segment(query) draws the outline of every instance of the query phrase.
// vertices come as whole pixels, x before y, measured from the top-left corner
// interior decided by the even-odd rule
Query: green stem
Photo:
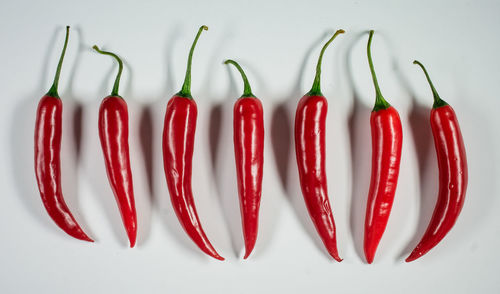
[[[430,86],[431,90],[433,94],[434,99],[433,108],[437,108],[443,106],[448,105],[445,101],[441,99],[436,90],[430,78],[426,69],[423,65],[423,64],[416,60],[414,60],[413,63],[419,65],[422,69]]]
[[[323,96],[320,89],[321,64],[322,62],[323,55],[326,49],[331,42],[340,34],[345,32],[344,30],[340,29],[334,33],[334,34],[325,44],[322,49],[319,56],[316,68],[316,73],[312,88],[311,89],[307,94],[307,95],[312,96]]]
[[[204,25],[200,27],[191,47],[188,58],[188,62],[187,67],[185,78],[181,91],[176,94],[178,96],[184,97],[192,99],[191,92],[190,87],[191,89],[191,68],[193,52],[197,42],[203,30],[208,30],[207,26]]]
[[[58,92],[58,87],[59,79],[63,61],[67,47],[69,36],[69,26],[66,26],[66,33],[65,40],[62,52],[60,57],[55,76],[53,83],[51,87],[47,93],[48,96],[57,97],[59,97]]]
[[[391,106],[385,99],[381,93],[379,85],[377,79],[371,55],[371,45],[372,39],[374,32],[374,30],[370,30],[369,34],[369,38],[367,46],[367,53],[369,65],[374,85],[376,93],[376,99],[373,111],[376,111],[389,108]]]
[[[111,94],[111,96],[119,96],[118,92],[120,80],[123,69],[123,63],[121,59],[115,54],[111,52],[100,50],[96,44],[92,48],[99,53],[104,55],[108,55],[111,56],[117,60],[119,67],[117,75],[114,84]]]
[[[244,83],[244,88],[243,95],[240,97],[255,97],[252,92],[251,89],[251,88],[246,75],[240,65],[236,62],[233,60],[229,59],[225,61],[224,64],[231,64],[235,66],[237,68],[241,75]]]

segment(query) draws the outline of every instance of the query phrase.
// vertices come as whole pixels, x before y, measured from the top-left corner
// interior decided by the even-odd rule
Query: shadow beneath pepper
[[[66,92],[64,95],[65,99],[70,101],[71,105],[72,114],[70,115],[71,119],[72,136],[76,165],[79,165],[81,157],[82,149],[83,120],[84,114],[84,106],[81,101],[81,97],[77,96],[74,91],[74,84],[77,71],[80,66],[82,58],[82,53],[88,48],[85,48],[84,37],[82,30],[79,26],[73,27],[73,31],[75,31],[78,38],[78,46],[77,52],[74,63],[69,76],[68,85]]]
[[[76,162],[78,163],[80,162],[81,154],[82,137],[83,127],[83,120],[84,112],[83,114],[84,109],[83,105],[79,100],[75,100],[76,102],[74,107],[73,108],[72,131],[74,135],[74,139],[73,137],[74,142],[73,143],[75,147],[75,152]]]
[[[347,55],[345,61],[345,65],[349,86],[352,91],[352,108],[348,120],[349,138],[350,136],[351,168],[352,172],[351,179],[351,203],[349,223],[352,238],[356,252],[360,259],[365,262],[363,243],[364,243],[364,226],[367,197],[370,182],[371,162],[371,144],[370,121],[371,109],[362,102],[354,80],[351,64],[351,55],[355,46],[362,37],[368,35],[365,31],[352,38],[347,50]]]
[[[151,109],[148,105],[143,106],[140,114],[139,123],[139,136],[141,149],[143,156],[144,168],[146,175],[147,186],[149,194],[150,201],[153,202],[154,200],[154,178],[153,173],[154,169],[153,160],[153,150],[154,134],[153,113]]]
[[[210,108],[209,119],[209,145],[211,162],[212,168],[212,172],[215,173],[218,169],[218,154],[221,132],[224,103],[216,103]],[[231,84],[230,88],[235,87],[234,80],[231,75]],[[231,98],[227,95],[228,98],[223,99],[224,101],[228,100],[228,103]],[[233,89],[227,92],[237,92]]]
[[[310,218],[309,214],[305,205],[301,190],[294,149],[294,120],[296,108],[300,99],[306,92],[301,90],[301,85],[309,58],[314,50],[323,42],[326,37],[331,35],[331,32],[326,32],[317,38],[305,52],[296,80],[294,81],[292,90],[273,110],[271,121],[271,140],[277,171],[286,195],[304,229],[313,241],[315,245],[328,259],[331,259],[322,242]]]
[[[272,115],[271,128],[271,138],[275,162],[278,174],[282,185],[285,190],[288,188],[288,172],[290,161],[290,155],[292,148],[292,139],[291,120],[289,108],[287,105],[287,100],[300,97],[298,93],[300,90],[293,90],[293,93],[289,99],[285,99],[286,101],[279,104],[275,107]],[[295,88],[300,88],[299,82]],[[296,94],[296,97],[292,98]]]
[[[138,215],[139,229],[143,229],[138,231],[138,246],[144,245],[150,234],[154,208],[156,206],[155,195],[155,146],[157,146],[155,139],[159,129],[159,128],[154,125],[158,125],[159,121],[155,121],[155,113],[153,104],[144,104],[137,107],[139,117],[138,118],[138,125],[135,130],[139,133],[137,137],[139,146],[140,160],[142,162],[144,173],[145,189],[141,190],[145,193],[141,194],[140,206],[146,209],[147,205],[147,215],[141,215],[142,211],[138,208]],[[159,157],[157,161],[161,163],[161,157]]]

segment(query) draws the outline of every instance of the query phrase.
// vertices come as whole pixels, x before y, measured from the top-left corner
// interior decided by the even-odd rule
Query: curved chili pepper
[[[327,192],[327,182],[325,166],[325,127],[328,104],[326,99],[321,92],[320,86],[321,63],[324,52],[329,44],[335,39],[338,34],[344,33],[344,30],[337,30],[327,43],[322,48],[318,61],[316,69],[316,74],[312,88],[307,94],[300,99],[297,107],[295,119],[295,147],[301,188],[307,209],[317,231],[330,255],[337,261],[342,261],[338,254],[336,240],[336,230],[333,216]]]
[[[233,116],[233,134],[237,176],[243,232],[245,243],[245,251],[244,259],[248,258],[254,247],[257,240],[259,211],[262,189],[264,146],[264,133],[263,108],[259,99],[254,96],[247,78],[242,68],[234,60],[226,60],[224,64],[233,64],[241,74],[244,84],[244,91],[242,96],[235,102]]]
[[[364,237],[364,251],[367,262],[372,263],[378,246],[386,227],[392,207],[397,185],[399,173],[403,138],[401,121],[397,110],[388,103],[382,95],[378,83],[371,56],[371,43],[374,32],[371,29],[367,47],[367,54],[370,68],[376,93],[376,99],[374,107],[371,113],[370,120],[372,140],[372,165],[370,185],[367,201]]]
[[[433,108],[430,115],[430,122],[437,156],[439,172],[439,190],[435,208],[429,224],[421,240],[406,260],[406,262],[410,262],[419,258],[425,254],[439,243],[453,227],[461,211],[464,204],[468,178],[468,173],[465,147],[457,118],[453,108],[440,98],[424,66],[419,62],[415,60],[413,64],[418,64],[423,70],[432,91],[434,98]]]
[[[35,172],[42,201],[49,215],[58,226],[68,234],[78,239],[86,241],[93,242],[83,231],[66,205],[62,192],[61,181],[60,153],[62,133],[62,103],[58,93],[58,83],[63,61],[67,46],[69,35],[69,26],[67,26],[64,45],[57,68],[53,84],[47,94],[41,98],[38,105],[36,119],[34,140],[35,144],[34,153]]]
[[[167,105],[164,123],[163,138],[163,148],[164,170],[172,204],[179,221],[187,234],[202,251],[211,256],[219,260],[225,260],[215,250],[208,239],[202,227],[196,210],[191,188],[192,161],[197,115],[197,106],[191,95],[190,87],[191,83],[191,68],[192,58],[195,46],[203,30],[208,30],[207,26],[200,26],[189,53],[188,61],[185,79],[181,91],[174,95],[169,101]]]
[[[122,220],[128,236],[131,248],[135,246],[137,233],[137,221],[133,188],[132,174],[130,164],[128,136],[129,134],[129,124],[127,103],[118,93],[119,84],[123,68],[123,64],[120,58],[116,54],[109,52],[100,50],[95,44],[93,47],[98,53],[111,56],[117,60],[119,68],[111,94],[103,99],[99,111],[99,135],[103,152],[108,179],[116,199],[121,215]]]

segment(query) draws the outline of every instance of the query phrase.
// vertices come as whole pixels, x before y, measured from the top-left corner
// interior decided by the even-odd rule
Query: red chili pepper
[[[219,260],[225,260],[216,251],[211,244],[202,228],[196,209],[192,193],[191,181],[192,169],[192,161],[197,115],[197,106],[191,95],[190,87],[191,83],[191,65],[193,52],[196,44],[203,30],[207,30],[207,26],[201,26],[198,31],[189,53],[186,75],[181,91],[174,95],[169,101],[166,110],[163,134],[163,154],[165,175],[173,207],[176,214],[183,228],[188,235],[201,250],[207,254]]]
[[[247,78],[242,68],[234,60],[226,60],[224,64],[233,64],[241,74],[244,84],[244,90],[243,95],[235,102],[233,118],[234,145],[240,206],[245,244],[245,251],[244,259],[248,258],[254,247],[257,240],[259,211],[262,189],[264,146],[264,133],[263,108],[259,99],[254,96]]]
[[[405,262],[410,262],[419,258],[425,254],[439,243],[451,229],[455,223],[462,209],[464,203],[468,178],[468,174],[466,154],[463,140],[456,114],[451,106],[440,98],[424,66],[419,62],[415,60],[413,64],[418,64],[423,70],[432,91],[434,98],[433,108],[431,111],[430,120],[438,162],[439,174],[439,190],[436,205],[431,219],[426,231],[421,240]]]
[[[308,211],[317,231],[330,255],[337,261],[342,261],[338,254],[336,242],[336,232],[334,220],[327,192],[327,182],[325,166],[325,126],[328,106],[326,98],[322,94],[320,88],[321,63],[324,52],[329,44],[335,39],[338,34],[344,33],[344,30],[338,30],[323,47],[318,60],[315,79],[311,90],[304,96],[300,100],[297,107],[295,119],[295,147],[301,187],[303,195]]]
[[[34,143],[35,141],[35,172],[42,201],[49,215],[58,226],[68,234],[78,239],[86,241],[93,242],[83,231],[71,213],[64,200],[62,192],[61,182],[60,154],[62,131],[62,103],[58,93],[58,83],[64,57],[67,46],[69,35],[69,26],[67,26],[64,46],[58,64],[54,81],[52,86],[46,95],[42,97],[38,105],[35,128]]]
[[[102,54],[111,56],[117,60],[119,68],[111,94],[103,99],[99,111],[99,135],[104,156],[108,179],[114,193],[129,240],[131,249],[135,245],[137,233],[137,221],[133,188],[132,174],[130,166],[128,137],[129,133],[129,128],[127,103],[118,93],[119,84],[123,68],[123,64],[121,60],[116,54],[101,50],[94,44],[93,49]]]
[[[401,121],[397,110],[388,103],[382,95],[378,83],[371,56],[371,43],[374,31],[371,29],[367,47],[367,54],[374,85],[376,92],[376,99],[374,107],[371,114],[370,120],[372,139],[372,166],[370,186],[368,195],[365,220],[364,243],[364,251],[367,262],[371,265],[379,243],[386,228],[395,195],[398,179],[402,149],[402,142],[403,138]]]

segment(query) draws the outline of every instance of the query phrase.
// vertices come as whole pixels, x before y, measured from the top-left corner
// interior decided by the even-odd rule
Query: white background
[[[0,104],[0,174],[2,193],[0,208],[0,293],[319,293],[500,293],[498,274],[500,235],[499,165],[500,53],[500,2],[494,1],[386,1],[120,1],[2,1],[0,5]],[[329,102],[327,129],[327,162],[329,190],[338,230],[339,251],[345,261],[338,263],[327,257],[306,214],[298,185],[291,126],[297,100],[310,89],[319,50],[327,35],[340,27],[348,31],[333,42],[323,58],[322,90]],[[201,37],[194,56],[192,90],[199,108],[194,161],[194,191],[198,211],[208,237],[226,261],[220,263],[202,254],[184,234],[172,211],[163,173],[160,136],[167,99],[181,88],[188,51],[198,27],[205,23],[209,28]],[[383,94],[398,110],[403,121],[404,139],[400,179],[391,217],[373,265],[366,265],[360,250],[370,162],[369,113],[375,99],[366,58],[367,29],[375,29],[373,56]],[[425,63],[440,94],[456,110],[464,135],[469,163],[469,187],[463,212],[451,233],[426,256],[408,265],[403,261],[426,228],[437,192],[437,169],[428,120],[432,96],[421,70],[410,62],[416,58]],[[266,137],[265,169],[259,240],[252,256],[246,261],[241,259],[242,239],[235,181],[232,139],[232,104],[242,91],[242,82],[234,69],[221,64],[225,58],[235,58],[246,70],[255,94],[262,99],[265,111]],[[51,221],[40,202],[33,170],[33,129],[37,101],[50,87],[67,24],[72,26],[70,41],[62,72],[59,91],[64,103],[63,166],[63,190],[69,206],[84,229],[97,241],[93,245],[70,238]],[[97,131],[97,113],[100,101],[110,91],[117,67],[112,59],[88,50],[94,43],[119,54],[126,62],[120,94],[129,102],[131,156],[139,221],[138,246],[133,249],[127,248],[127,241],[105,172]],[[74,138],[81,131],[80,143]]]

